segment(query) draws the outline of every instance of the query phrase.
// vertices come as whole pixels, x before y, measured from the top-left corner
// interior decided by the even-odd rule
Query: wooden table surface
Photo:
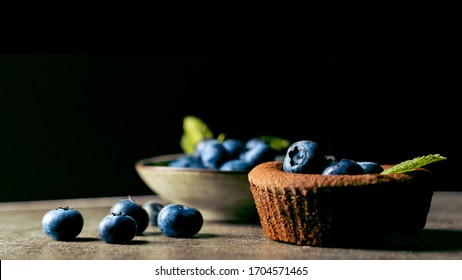
[[[100,220],[108,214],[110,206],[122,197],[118,197],[41,201],[0,203],[0,260],[57,260],[61,259],[146,260],[251,260],[278,259],[282,260],[325,259],[333,260],[346,259],[355,260],[384,259],[447,260],[462,259],[462,192],[435,192],[425,228],[420,238],[411,240],[399,239],[393,240],[387,248],[358,249],[354,248],[327,248],[292,245],[271,240],[267,238],[259,224],[235,224],[206,222],[199,233],[192,239],[170,238],[163,235],[157,227],[150,226],[142,236],[135,237],[131,244],[123,245],[107,244],[98,237],[97,228]],[[84,228],[76,240],[71,242],[61,242],[53,240],[44,234],[41,228],[41,221],[44,214],[52,208],[68,205],[81,211],[85,220]],[[140,196],[133,198],[140,204],[152,199],[161,201],[157,196]]]

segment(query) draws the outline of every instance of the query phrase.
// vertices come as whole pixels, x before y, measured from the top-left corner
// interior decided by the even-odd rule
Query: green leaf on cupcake
[[[446,160],[447,158],[438,154],[431,154],[425,156],[417,157],[413,159],[401,162],[402,163],[397,164],[392,167],[381,172],[381,174],[389,174],[402,173],[413,170],[414,169],[422,167],[431,163],[439,161]]]

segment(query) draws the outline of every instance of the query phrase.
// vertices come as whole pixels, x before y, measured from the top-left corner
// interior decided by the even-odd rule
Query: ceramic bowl
[[[177,158],[186,154],[170,154],[168,155],[157,156],[140,160],[135,165],[136,171],[144,182],[154,193],[167,202],[181,204],[196,208],[200,210],[205,221],[226,222],[253,222],[258,221],[258,215],[253,197],[250,191],[248,177],[248,172],[234,171],[222,171],[201,169],[169,167],[168,163]]]

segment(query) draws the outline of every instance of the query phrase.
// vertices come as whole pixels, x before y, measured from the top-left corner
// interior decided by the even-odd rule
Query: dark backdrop
[[[226,136],[245,140],[258,135],[274,135],[294,141],[305,139],[315,140],[324,145],[330,154],[365,161],[395,163],[418,156],[437,153],[447,156],[450,160],[433,165],[434,169],[445,178],[452,176],[455,156],[452,143],[456,140],[458,127],[453,125],[457,114],[456,92],[453,87],[454,74],[450,69],[450,57],[447,53],[400,49],[370,48],[366,49],[343,49],[310,54],[208,55],[173,55],[110,53],[0,53],[0,201],[151,194],[135,172],[134,163],[143,158],[164,154],[181,152],[180,142],[183,116],[190,115],[201,117],[216,134],[223,132]],[[444,181],[439,189],[459,189],[457,185]]]

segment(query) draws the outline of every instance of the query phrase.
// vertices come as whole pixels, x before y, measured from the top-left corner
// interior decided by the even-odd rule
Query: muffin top
[[[261,187],[278,188],[294,187],[305,188],[336,187],[369,186],[387,184],[396,182],[404,184],[413,182],[424,177],[431,176],[431,172],[423,168],[419,168],[415,170],[404,173],[390,174],[372,174],[350,175],[333,175],[311,174],[290,173],[283,170],[283,162],[277,161],[269,161],[261,164],[255,167],[249,172],[248,177],[250,183]],[[385,170],[393,166],[391,165],[381,165]]]

